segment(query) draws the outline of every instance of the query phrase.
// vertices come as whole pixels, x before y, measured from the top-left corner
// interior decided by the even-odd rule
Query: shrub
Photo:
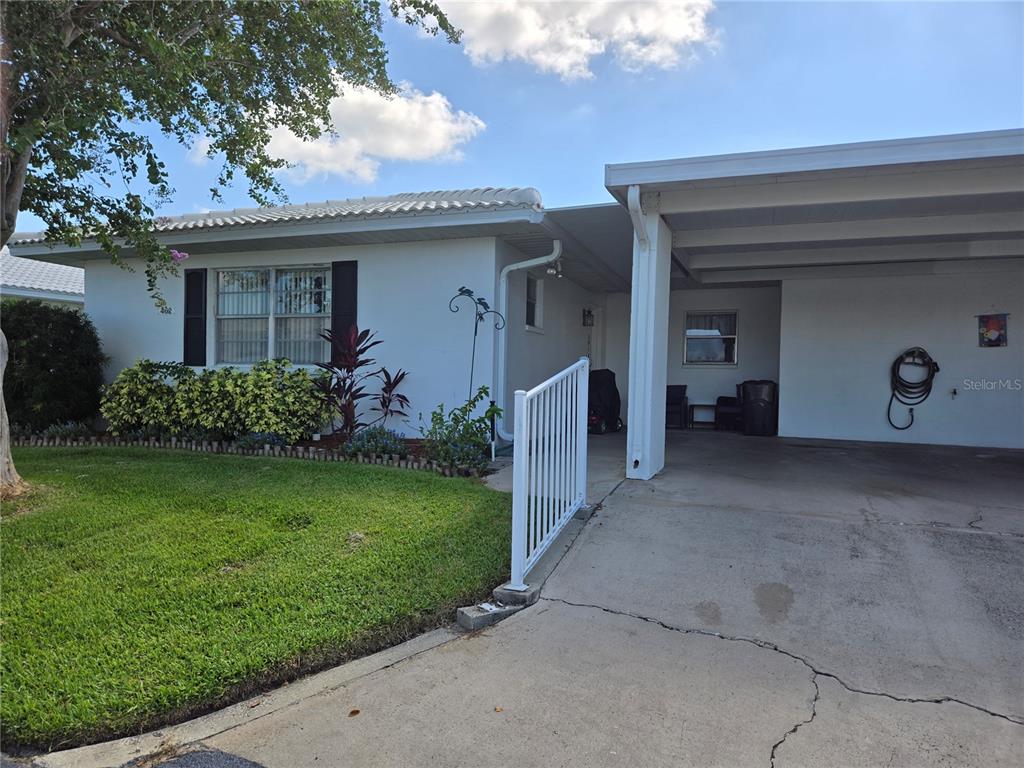
[[[35,432],[30,426],[16,423],[11,423],[9,427],[11,437],[18,438],[28,438],[34,436]]]
[[[319,429],[330,415],[321,395],[318,378],[303,369],[291,369],[287,360],[262,361],[248,371],[226,368],[204,370],[198,374],[183,364],[144,360],[122,371],[104,394],[101,410],[113,434],[152,436],[170,434],[189,439],[221,440],[254,433],[271,434],[289,444]]]
[[[196,376],[191,368],[180,363],[156,362],[144,359],[121,371],[115,379],[104,392],[100,410],[107,422],[110,432],[116,435],[137,432],[147,436],[158,436],[163,433],[178,434],[182,429],[174,413],[176,384]]]
[[[376,361],[368,356],[368,352],[383,341],[373,339],[375,334],[367,328],[361,331],[353,324],[347,331],[327,330],[320,334],[331,346],[331,362],[316,364],[326,372],[321,384],[325,404],[339,417],[335,432],[346,442],[362,429],[369,426],[383,426],[390,416],[405,416],[410,400],[397,391],[408,374],[400,369],[393,375],[384,367],[377,368]],[[373,403],[370,410],[379,414],[372,422],[363,422],[359,406],[363,399],[369,399]],[[374,395],[366,389],[371,383],[379,387],[379,393]]]
[[[330,417],[330,409],[320,394],[323,376],[311,376],[307,370],[299,368],[289,370],[290,362],[281,359],[264,361],[255,365],[245,376],[239,393],[238,408],[246,432],[272,433],[291,443],[308,436],[320,429]]]
[[[36,301],[4,300],[0,306],[4,332],[9,342],[9,363],[5,374],[4,389],[10,421],[35,432],[52,424],[92,419],[98,412],[105,360],[96,328],[85,315],[77,310],[52,306]]]
[[[205,369],[196,376],[181,378],[175,390],[173,406],[175,424],[181,435],[198,435],[200,439],[229,439],[237,435],[244,434],[247,430],[239,404],[245,385],[246,374],[230,367],[215,369]]]
[[[481,386],[473,398],[446,414],[442,403],[431,414],[429,426],[421,426],[424,451],[427,457],[444,465],[455,466],[483,467],[488,463],[490,438],[490,418],[500,416],[501,410],[493,405],[481,416],[474,417],[472,414],[489,393],[487,386]]]
[[[387,429],[381,426],[366,427],[358,432],[345,444],[343,449],[346,455],[353,456],[359,454],[368,455],[372,454],[405,456],[408,452],[403,437],[395,431]]]
[[[95,433],[88,423],[68,421],[63,423],[51,425],[42,431],[42,436],[46,438],[52,438],[69,439],[85,437],[89,437]]]

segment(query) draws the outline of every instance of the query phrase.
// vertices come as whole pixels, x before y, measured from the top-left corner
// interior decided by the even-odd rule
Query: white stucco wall
[[[359,261],[358,325],[374,330],[384,343],[373,349],[373,357],[393,371],[399,367],[410,371],[402,390],[412,401],[408,423],[389,422],[389,426],[412,435],[418,434],[419,412],[426,417],[442,401],[448,407],[465,401],[468,389],[473,320],[468,304],[457,314],[450,313],[447,302],[463,284],[492,299],[495,282],[495,240],[479,238],[369,246],[356,246],[194,256],[183,265],[188,268],[215,268],[304,264],[328,264],[339,259]],[[181,361],[183,345],[183,278],[162,281],[161,287],[173,313],[160,314],[147,293],[141,268],[133,273],[99,260],[86,266],[86,310],[97,326],[107,354],[111,356],[108,379],[140,358]],[[492,384],[494,334],[480,331],[477,348],[475,384]],[[213,321],[215,280],[211,274],[209,281],[207,360],[215,361],[215,339]]]
[[[1024,269],[1018,261],[958,268],[937,266],[941,274],[795,280],[783,283],[780,402],[780,434],[788,436],[1024,448],[1024,392],[1011,386],[1024,378]],[[931,397],[917,408],[914,426],[905,432],[892,429],[886,421],[886,406],[890,395],[889,368],[898,354],[910,347],[923,346],[940,366]],[[979,348],[976,314],[1009,312],[1008,347]],[[972,389],[968,381],[1011,381],[1009,389]],[[907,408],[894,406],[894,421],[903,424]]]
[[[753,288],[713,288],[672,291],[670,295],[667,384],[687,384],[687,394],[691,403],[713,404],[718,396],[734,396],[736,384],[749,379],[768,379],[779,381],[779,336],[781,297],[779,287],[757,287]],[[686,314],[693,311],[734,311],[737,315],[737,365],[704,365],[684,364],[683,347]],[[628,391],[629,294],[609,294],[606,301],[606,365],[616,372],[620,392],[625,402]]]
[[[671,295],[670,314],[668,384],[687,384],[687,395],[691,403],[713,404],[718,396],[735,396],[736,384],[753,379],[779,380],[779,337],[781,298],[780,287],[775,287],[703,289],[673,291]],[[684,363],[683,350],[686,313],[704,311],[737,312],[737,363],[733,365],[701,365]]]
[[[603,300],[568,279],[548,276],[542,267],[529,273],[542,281],[541,330],[528,330],[526,326],[526,270],[510,273],[506,330],[498,333],[507,335],[508,353],[507,362],[508,382],[505,399],[506,427],[511,432],[513,422],[514,390],[530,389],[584,356],[594,355],[594,327],[582,326],[583,308],[599,310]],[[498,261],[501,268],[508,264],[527,259],[520,251],[498,241]]]

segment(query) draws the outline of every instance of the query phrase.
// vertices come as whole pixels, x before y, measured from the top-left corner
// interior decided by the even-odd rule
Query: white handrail
[[[576,363],[529,390],[516,390],[515,395],[514,451],[513,464],[512,560],[509,589],[522,591],[527,588],[524,578],[580,507],[586,504],[587,462],[587,434],[589,359],[584,356]]]

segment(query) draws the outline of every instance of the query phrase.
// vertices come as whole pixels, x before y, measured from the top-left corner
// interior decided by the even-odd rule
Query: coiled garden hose
[[[895,429],[903,431],[910,428],[914,422],[914,407],[924,402],[930,395],[936,373],[940,370],[939,366],[922,347],[913,347],[905,351],[893,361],[890,374],[891,395],[887,411],[887,417],[890,425]],[[892,409],[894,400],[909,407],[909,422],[903,426],[898,426],[893,422]],[[914,366],[926,368],[925,378],[911,381],[904,378],[901,374],[902,366]]]

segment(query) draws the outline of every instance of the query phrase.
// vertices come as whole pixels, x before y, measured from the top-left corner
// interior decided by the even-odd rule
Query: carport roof
[[[638,187],[645,212],[657,211],[671,229],[675,286],[761,283],[810,276],[864,274],[921,268],[922,263],[982,261],[1024,258],[1024,129],[610,165],[606,166],[606,187],[622,203],[630,186]]]
[[[638,184],[651,191],[677,188],[688,184],[716,187],[715,180],[727,185],[750,177],[819,172],[837,173],[846,170],[876,168],[890,166],[1021,156],[1024,152],[1024,129],[1005,130],[840,144],[615,164],[605,165],[605,186],[623,204],[627,186]]]

